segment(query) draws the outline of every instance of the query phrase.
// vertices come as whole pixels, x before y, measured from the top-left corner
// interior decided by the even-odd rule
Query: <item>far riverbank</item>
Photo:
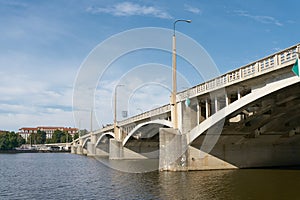
[[[69,153],[72,151],[68,150],[38,150],[34,149],[28,150],[19,150],[16,149],[12,150],[0,150],[0,154],[8,154],[23,153]]]

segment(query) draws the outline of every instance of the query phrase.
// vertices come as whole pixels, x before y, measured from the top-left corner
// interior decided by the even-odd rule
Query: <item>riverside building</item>
[[[23,127],[19,129],[19,133],[26,141],[26,143],[28,139],[30,135],[30,134],[37,133],[38,130],[43,131],[46,133],[46,137],[47,139],[51,139],[54,132],[54,131],[59,130],[65,132],[69,134],[70,134],[73,138],[75,134],[78,133],[78,129],[77,128],[65,127],[56,127],[44,126],[41,126],[37,127]]]

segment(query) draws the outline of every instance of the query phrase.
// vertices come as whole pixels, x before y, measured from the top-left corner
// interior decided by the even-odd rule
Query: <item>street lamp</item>
[[[177,22],[184,22],[191,23],[191,20],[190,20],[178,19],[180,20],[176,20],[173,24],[173,47],[172,62],[173,66],[172,69],[172,86],[171,103],[172,108],[171,112],[173,116],[172,115],[173,127],[174,129],[178,129],[178,124],[177,107],[176,98],[177,88],[176,71],[176,41],[175,26]]]
[[[121,84],[120,84],[116,86],[115,89],[114,94],[115,92],[114,97],[114,133],[117,139],[121,139],[119,136],[118,132],[117,123],[117,91],[118,87],[125,86]]]

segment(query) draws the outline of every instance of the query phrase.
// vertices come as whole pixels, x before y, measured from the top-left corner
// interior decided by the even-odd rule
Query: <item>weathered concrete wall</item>
[[[175,171],[198,170],[228,169],[243,168],[269,167],[290,166],[300,165],[300,135],[286,134],[288,135],[261,135],[253,137],[246,136],[245,134],[221,135],[217,143],[210,152],[204,152],[203,149],[208,149],[201,146],[205,136],[200,136],[191,146],[187,146],[185,142],[186,140],[185,135],[180,135],[177,130],[164,128],[160,130],[160,146],[159,169],[162,170]]]
[[[97,148],[96,149],[96,156],[100,156],[107,157],[109,156],[109,152],[107,152],[101,149]]]
[[[76,153],[80,155],[84,154],[83,153],[83,147],[80,145],[78,145],[77,148]]]
[[[123,157],[123,149],[122,142],[120,142],[114,139],[110,139],[109,152],[109,159],[122,159]]]
[[[92,142],[87,142],[87,156],[95,156],[96,155],[96,151],[95,144]]]
[[[187,170],[206,170],[225,169],[236,169],[237,167],[227,162],[220,159],[219,158],[204,152],[194,147],[190,146],[189,146],[187,155]]]
[[[148,158],[144,155],[137,152],[131,150],[127,148],[122,146],[122,142],[117,141],[114,139],[110,139],[110,146],[109,155],[109,159],[113,160],[122,159],[146,159]]]
[[[71,148],[71,152],[72,154],[76,154],[76,149],[75,145],[72,145]]]
[[[145,158],[152,159],[158,159],[159,157],[159,143],[158,141],[144,140],[131,140],[127,142],[125,147],[124,147],[127,151],[125,152],[134,152]]]
[[[159,170],[164,171],[164,170],[173,171],[182,171],[187,170],[186,167],[186,158],[187,150],[186,139],[183,135],[179,134],[179,131],[172,128],[161,128],[159,132],[159,137],[160,135],[159,142],[160,140],[159,157]]]
[[[253,138],[249,138],[244,135],[224,135],[220,137],[218,142],[209,154],[214,157],[223,161],[226,163],[226,167],[230,165],[239,168],[269,167],[290,166],[296,165],[300,165],[300,135],[296,135],[291,137],[280,135],[260,135]],[[201,152],[194,154],[190,154],[189,165],[195,165],[195,161],[201,160],[199,156]],[[200,148],[199,141],[203,140],[204,136],[199,138],[197,142],[192,144],[195,149],[199,150]]]
[[[97,144],[99,145],[95,148],[95,152],[97,156],[101,156],[105,157],[109,156],[109,140],[107,143],[103,143]]]

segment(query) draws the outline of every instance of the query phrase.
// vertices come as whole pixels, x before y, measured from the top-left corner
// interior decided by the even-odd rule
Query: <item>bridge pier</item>
[[[96,149],[95,145],[97,141],[97,135],[94,133],[92,133],[91,136],[91,141],[89,142],[87,142],[87,156],[95,156],[96,154]]]
[[[186,134],[180,134],[179,131],[172,128],[161,128],[159,133],[160,135],[160,140],[159,171],[178,171],[201,170],[224,169],[233,169],[238,168],[233,165],[214,156],[204,152],[194,147],[187,145],[187,141]]]
[[[71,148],[71,152],[72,154],[76,154],[76,149],[75,145],[72,145]]]
[[[124,154],[123,149],[122,142],[118,141],[115,139],[110,139],[109,152],[109,159],[113,159],[111,160],[118,159],[123,159]]]
[[[172,128],[161,128],[159,131],[159,139],[160,143],[159,156],[159,169],[162,171],[177,171],[200,170],[223,169],[232,169],[236,167],[214,156],[204,152],[187,144],[187,133],[199,124],[199,112],[201,112],[199,104],[196,98],[195,99],[191,99],[189,104],[182,102],[178,106],[180,114],[179,125],[180,130],[176,130]],[[216,110],[219,109],[216,100],[214,106]]]
[[[187,169],[187,165],[186,161],[187,155],[187,141],[185,135],[181,135],[179,131],[172,128],[160,128],[159,133],[159,142],[160,140],[159,149],[159,169],[162,171],[186,171]]]
[[[85,154],[83,152],[83,147],[80,145],[78,145],[76,149],[76,153],[80,155],[81,155]]]

